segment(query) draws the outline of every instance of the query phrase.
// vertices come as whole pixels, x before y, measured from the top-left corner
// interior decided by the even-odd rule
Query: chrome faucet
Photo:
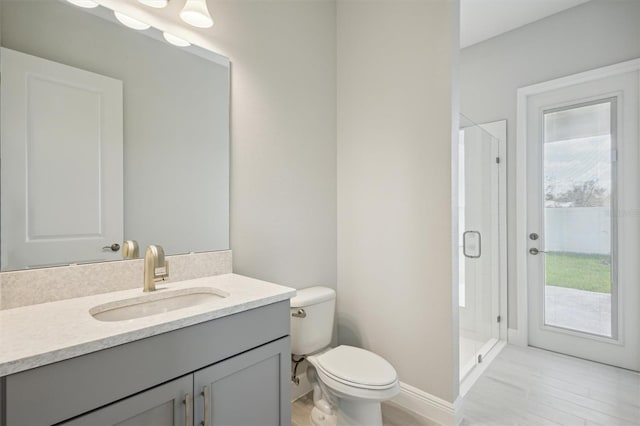
[[[151,245],[146,249],[144,261],[144,284],[143,291],[147,292],[156,291],[156,286],[154,282],[167,279],[169,276],[169,268],[168,261],[165,260],[165,256],[163,248],[158,245]]]

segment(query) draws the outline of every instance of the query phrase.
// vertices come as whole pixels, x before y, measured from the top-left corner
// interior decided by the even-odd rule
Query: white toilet
[[[313,387],[314,397],[314,406],[311,417],[313,425],[354,425],[373,426],[382,425],[381,407],[380,403],[397,395],[400,389],[396,371],[385,359],[369,351],[355,347],[343,345],[332,349],[328,347],[332,336],[336,294],[334,290],[326,287],[311,287],[297,291],[297,296],[291,299],[291,325],[292,355],[305,356],[309,364],[307,374]]]

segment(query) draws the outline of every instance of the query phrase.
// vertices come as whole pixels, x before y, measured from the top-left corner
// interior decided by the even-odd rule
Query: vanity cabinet
[[[280,387],[289,349],[289,339],[283,338],[198,371],[190,375],[169,382],[107,406],[62,424],[66,426],[89,426],[104,425],[135,426],[157,426],[236,425],[243,426],[282,425],[281,416],[281,404],[290,402],[281,399]]]
[[[195,425],[290,426],[290,363],[289,304],[286,300],[213,320],[25,371],[2,378],[0,396],[4,413],[0,415],[2,426],[32,426],[58,424],[77,426],[121,425],[134,426]]]

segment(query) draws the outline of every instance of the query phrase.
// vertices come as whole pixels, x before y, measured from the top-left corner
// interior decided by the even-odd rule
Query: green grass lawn
[[[572,253],[554,252],[545,254],[546,260],[546,285],[577,289],[603,293],[611,293],[611,273],[610,256]]]

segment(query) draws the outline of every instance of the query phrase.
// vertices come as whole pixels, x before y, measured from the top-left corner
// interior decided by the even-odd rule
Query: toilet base
[[[367,426],[382,426],[382,422],[381,403],[377,401],[368,401],[344,399],[340,399],[337,411],[337,424],[340,425]]]
[[[338,407],[334,410],[329,411],[324,408],[314,406],[311,413],[311,425],[318,426],[383,426],[382,420],[381,407],[380,402],[367,402],[348,400],[344,399],[339,401]],[[321,404],[325,403],[322,400]]]
[[[337,426],[338,423],[337,416],[334,414],[327,413],[318,408],[319,407],[314,406],[311,413],[311,424],[314,426]]]
[[[319,380],[315,368],[309,364],[307,371],[307,375],[312,386],[313,392],[314,407],[311,414],[311,423],[315,426],[382,426],[381,402],[377,400],[366,400],[358,398],[349,398],[342,395],[337,395],[329,389]]]

